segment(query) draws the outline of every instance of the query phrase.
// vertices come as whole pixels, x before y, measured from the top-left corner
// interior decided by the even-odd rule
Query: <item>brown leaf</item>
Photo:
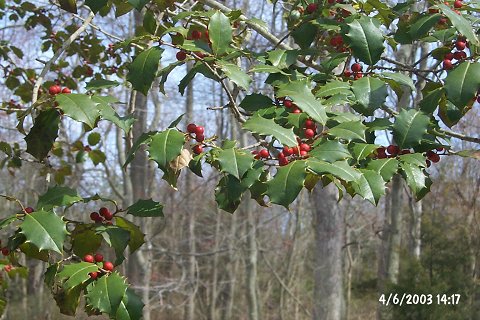
[[[188,145],[187,148],[182,149],[181,154],[175,159],[170,162],[170,167],[176,171],[180,171],[182,168],[187,167],[189,163],[193,158],[191,150],[190,149]]]

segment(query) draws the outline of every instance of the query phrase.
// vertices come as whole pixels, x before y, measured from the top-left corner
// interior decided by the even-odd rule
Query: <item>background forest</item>
[[[119,267],[145,303],[143,319],[194,320],[293,320],[312,319],[312,310],[334,303],[344,320],[385,319],[480,319],[480,267],[478,205],[477,201],[480,191],[480,163],[475,159],[441,155],[441,161],[428,168],[433,184],[428,195],[417,203],[403,180],[395,179],[388,186],[386,196],[375,206],[357,197],[346,196],[339,202],[316,189],[310,192],[304,189],[289,210],[277,205],[266,208],[259,206],[246,195],[235,215],[218,208],[213,193],[220,175],[217,171],[203,170],[203,179],[190,172],[182,172],[176,191],[166,184],[144,150],[139,150],[127,170],[122,169],[129,146],[121,129],[109,123],[101,123],[93,131],[85,132],[75,121],[64,121],[54,147],[63,158],[52,158],[56,170],[47,174],[43,166],[33,161],[22,161],[21,166],[1,154],[0,194],[14,194],[25,204],[33,206],[50,185],[67,182],[85,196],[98,192],[126,207],[138,200],[152,198],[164,205],[164,218],[133,218],[145,235],[146,243]],[[37,75],[54,52],[89,15],[84,7],[76,15],[62,10],[54,1],[7,1],[1,1],[0,40],[0,66],[2,73],[0,89],[0,141],[14,141],[23,146],[23,136],[18,135],[15,109],[25,108],[19,97],[30,89],[19,86],[15,69],[18,65]],[[199,75],[186,86],[184,96],[179,93],[178,84],[192,66],[188,63],[170,74],[166,83],[161,85],[158,78],[147,96],[123,86],[108,89],[110,94],[122,100],[117,111],[121,115],[133,112],[137,118],[132,131],[134,140],[144,132],[165,128],[180,115],[185,114],[180,126],[193,122],[204,127],[209,136],[215,135],[220,139],[238,139],[244,145],[253,144],[226,108],[219,108],[228,101],[219,83]],[[125,84],[127,65],[133,54],[132,49],[114,50],[113,46],[136,33],[146,32],[151,26],[143,13],[135,10],[117,17],[113,11],[103,18],[89,24],[86,30],[53,66],[45,78],[52,83],[55,79],[75,92],[86,92],[85,83],[98,76]],[[43,281],[45,265],[33,260],[25,260],[30,269],[27,278],[15,277],[7,292],[9,299],[3,319],[70,319],[60,313]],[[272,33],[280,39],[288,33],[284,17],[290,13],[290,4],[257,0],[221,1],[227,7],[241,9],[246,16],[264,20]],[[379,303],[381,294],[404,293],[462,295],[457,305],[442,305],[386,307]],[[425,44],[401,45],[397,51],[388,53],[390,58],[410,65],[431,48]],[[454,127],[467,135],[477,136],[480,129],[479,104],[475,103],[471,111]],[[260,52],[273,46],[263,38],[253,33],[245,39],[245,47]],[[7,217],[16,203],[0,200],[0,218]],[[454,150],[476,149],[475,143],[453,139]],[[176,60],[175,50],[166,49],[160,68]],[[254,73],[252,87],[260,91],[265,85],[263,76]],[[418,103],[413,94],[403,96],[403,104],[414,106]],[[74,215],[85,217],[98,208],[92,205],[89,211],[77,210]],[[393,110],[400,104],[392,94],[387,103]],[[198,4],[192,1],[185,1],[174,6],[188,8]],[[392,138],[386,133],[379,142],[389,146]],[[314,275],[317,268],[325,272],[323,278],[315,279]],[[316,280],[325,284],[325,292],[315,286]],[[106,247],[101,249],[105,256],[112,255],[111,249]],[[2,243],[12,230],[2,230]],[[86,319],[87,315],[80,311],[76,319]],[[339,246],[341,255],[330,254]],[[19,48],[23,54],[10,50],[11,46]]]

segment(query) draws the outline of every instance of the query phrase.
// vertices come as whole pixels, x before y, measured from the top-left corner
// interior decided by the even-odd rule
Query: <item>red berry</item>
[[[454,58],[454,54],[450,52],[451,53],[447,53],[444,57],[444,59],[451,60],[455,59]]]
[[[201,38],[202,36],[202,32],[198,30],[193,30],[191,36],[192,34],[192,38],[195,40],[197,40]]]
[[[302,111],[297,107],[296,106],[292,112],[295,114],[300,114]]]
[[[103,207],[99,209],[99,214],[102,216],[104,216],[110,212],[108,208],[104,207]]]
[[[98,275],[98,272],[90,272],[89,274],[90,278],[94,280],[97,279]]]
[[[259,153],[260,157],[265,159],[269,157],[270,155],[268,150],[267,149],[263,149],[259,151]]]
[[[100,253],[96,253],[94,256],[95,263],[96,262],[102,262],[103,260],[103,255],[99,254]]]
[[[188,123],[187,130],[190,133],[195,133],[196,127],[196,125],[192,123],[190,123],[189,125]]]
[[[287,154],[283,151],[284,152],[280,152],[278,155],[278,159],[282,159],[287,158],[285,157],[290,155],[291,154]]]
[[[56,85],[53,85],[49,87],[49,91],[50,95],[54,95],[59,94],[62,90],[60,86]]]
[[[293,154],[293,149],[288,147],[289,146],[284,146],[283,149],[283,154],[286,156],[291,156],[289,155]]]
[[[398,154],[400,150],[398,146],[393,145],[389,145],[386,150],[387,150],[387,152],[391,155],[396,155]]]
[[[462,60],[466,58],[467,56],[465,52],[463,51],[458,51],[454,53],[454,59],[458,60]]]
[[[61,92],[65,94],[70,94],[71,92],[71,91],[68,87],[64,87],[66,88],[63,88]]]
[[[428,169],[431,165],[431,161],[427,159],[426,161],[426,165]]]
[[[10,252],[8,248],[7,247],[3,247],[1,250],[2,254],[5,256],[9,255]]]
[[[436,148],[436,151],[440,152],[444,152],[445,149],[442,147],[438,147],[440,148]]]
[[[406,154],[410,154],[412,152],[408,149],[404,149],[400,151],[401,156],[402,155]]]
[[[114,267],[114,266],[111,262],[107,261],[103,263],[103,269],[107,271],[113,271]]]
[[[113,213],[112,213],[109,211],[107,211],[104,215],[105,220],[108,220],[109,221],[113,219]]]
[[[4,269],[6,272],[10,272],[12,270],[12,266],[10,265],[6,265],[5,264]]]
[[[445,59],[443,61],[443,69],[445,70],[449,70],[453,68],[453,65],[451,60]]]
[[[94,263],[95,259],[93,258],[95,257],[89,254],[88,254],[84,256],[83,261],[90,263]]]
[[[308,129],[314,129],[316,126],[314,121],[310,119],[307,119],[305,122],[305,128]]]
[[[92,212],[90,215],[91,220],[98,222],[102,221],[102,217],[100,216],[98,212]]]
[[[434,153],[432,155],[427,158],[431,161],[431,162],[436,163],[440,161],[440,156],[438,154]]]
[[[296,145],[295,147],[291,148],[292,149],[292,153],[290,154],[293,154],[298,155],[299,153],[299,149]]]
[[[358,72],[362,71],[362,67],[361,64],[357,63],[355,63],[351,66],[351,70],[354,72]]]
[[[288,164],[289,162],[287,158],[279,158],[279,164],[280,166],[284,166]]]
[[[293,106],[293,102],[290,100],[285,100],[283,103],[284,107],[287,108],[291,108]]]
[[[176,57],[178,61],[183,61],[185,60],[187,56],[186,52],[182,51],[178,51],[176,54]]]
[[[315,136],[315,132],[311,129],[306,129],[304,132],[306,138],[309,139],[313,138]]]
[[[197,135],[203,135],[204,133],[204,127],[202,126],[197,126],[195,129],[194,133]]]
[[[205,136],[202,134],[197,134],[195,140],[198,142],[203,142],[205,140]]]
[[[311,149],[310,145],[306,144],[307,143],[304,143],[300,144],[300,150],[303,151],[307,152],[311,150]]]
[[[454,8],[457,8],[458,9],[462,7],[463,5],[462,1],[460,0],[456,0],[454,3]]]
[[[301,150],[300,152],[300,156],[304,157],[308,155],[308,152],[304,150]]]
[[[315,3],[311,3],[307,5],[306,9],[307,13],[311,14],[314,13],[317,9],[317,4]]]
[[[344,71],[344,76],[347,77],[351,77],[353,73],[352,72],[352,71],[347,69],[347,70]]]
[[[459,50],[464,50],[466,47],[466,42],[464,41],[457,40],[455,44],[456,49]]]
[[[203,147],[200,145],[195,145],[193,148],[193,152],[198,155],[199,153],[200,155],[203,151]]]
[[[363,77],[363,73],[361,72],[359,72],[354,75],[354,79],[357,80]]]
[[[26,207],[25,209],[25,213],[28,214],[32,213],[33,211],[34,213],[34,209],[31,207]]]

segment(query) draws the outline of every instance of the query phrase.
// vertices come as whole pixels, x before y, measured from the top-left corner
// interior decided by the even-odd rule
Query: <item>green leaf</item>
[[[46,193],[40,196],[38,200],[37,207],[39,209],[49,210],[55,207],[64,206],[69,206],[75,203],[83,200],[77,193],[76,191],[67,187],[58,186],[54,186],[49,188]]]
[[[292,38],[294,39],[295,43],[299,45],[301,49],[306,49],[310,47],[314,40],[318,31],[317,27],[311,23],[303,23],[299,25],[299,27],[294,29],[291,33]]]
[[[63,111],[65,115],[75,120],[86,124],[91,128],[95,128],[95,123],[100,114],[97,105],[88,95],[82,94],[60,94],[56,96],[56,100],[59,105],[58,107]]]
[[[102,277],[93,283],[86,295],[87,303],[95,309],[113,316],[115,315],[121,304],[127,289],[127,286],[124,279],[116,272]]]
[[[365,159],[373,153],[378,147],[377,145],[371,144],[358,143],[354,143],[352,149],[351,147],[353,157],[357,162],[361,160]]]
[[[102,243],[102,237],[96,233],[93,228],[95,226],[91,224],[78,224],[72,232],[72,247],[73,251],[77,256],[82,257],[86,255],[97,251],[100,247]]]
[[[361,121],[351,121],[349,122],[344,122],[328,130],[328,134],[335,137],[349,141],[361,141],[365,142],[365,132],[367,128]]]
[[[55,278],[59,268],[59,263],[55,263],[47,267],[47,268],[44,274],[44,281],[46,285],[50,288],[54,285]]]
[[[159,203],[150,199],[146,200],[139,200],[134,204],[127,208],[127,213],[139,217],[163,217],[163,206]]]
[[[268,97],[261,94],[255,93],[248,95],[243,99],[239,105],[239,107],[243,108],[246,111],[255,112],[253,111],[258,111],[258,110],[270,107],[273,105],[273,101]]]
[[[276,123],[271,119],[266,119],[259,116],[253,116],[243,124],[243,128],[252,132],[257,133],[263,135],[272,136],[276,139],[282,144],[291,147],[293,147],[297,145],[296,137],[294,133],[292,128],[288,129],[284,128]]]
[[[19,248],[27,257],[43,261],[48,262],[49,258],[49,254],[48,251],[41,251],[34,245],[31,243],[27,242],[20,245]]]
[[[373,65],[379,61],[381,56],[385,49],[383,44],[384,38],[381,31],[374,22],[376,22],[373,18],[362,16],[358,19],[356,19],[347,24],[349,32],[344,35],[348,40],[350,46],[353,51],[354,56],[358,58],[363,62],[369,65]]]
[[[321,140],[309,153],[310,157],[314,157],[316,159],[332,163],[341,160],[345,160],[352,157],[346,146],[337,140]]]
[[[231,175],[225,175],[219,182],[215,190],[215,198],[218,208],[230,213],[234,213],[240,204],[241,200],[243,194],[247,189],[238,179]]]
[[[362,174],[358,180],[354,185],[354,188],[357,194],[358,194],[376,206],[382,195],[385,195],[385,182],[381,175],[375,171],[369,170],[361,170]]]
[[[358,180],[361,175],[356,169],[351,166],[345,161],[338,161],[333,163],[329,163],[313,159],[309,159],[307,162],[308,170],[318,175],[330,174],[336,177],[341,180],[348,182],[352,182]]]
[[[37,246],[39,250],[51,250],[59,253],[63,253],[63,244],[67,234],[66,225],[62,219],[52,212],[41,211],[37,211],[25,216],[24,221],[20,226],[22,234],[26,237],[27,241]]]
[[[427,34],[437,23],[440,20],[441,16],[440,14],[430,14],[428,13],[421,17],[411,25],[408,32],[412,40],[416,40],[421,38]]]
[[[132,5],[133,7],[139,11],[141,11],[146,4],[147,4],[152,0],[128,0],[128,3]]]
[[[445,14],[452,23],[454,27],[458,30],[458,32],[467,38],[467,39],[472,45],[479,46],[480,42],[472,26],[472,23],[470,22],[461,15],[460,15],[455,12],[445,4],[438,4],[438,8]]]
[[[463,150],[455,153],[455,155],[461,156],[462,157],[473,158],[479,160],[480,160],[480,150],[478,149],[471,149],[469,150]]]
[[[0,220],[0,230],[1,230],[7,227],[12,223],[17,220],[17,219],[16,215],[13,215],[13,216],[5,218],[5,219]]]
[[[150,159],[156,162],[161,169],[165,169],[169,166],[169,162],[173,160],[180,155],[182,149],[185,142],[185,138],[184,134],[173,128],[156,134],[152,136],[148,147],[148,151],[150,156]]]
[[[266,53],[268,57],[267,60],[268,61],[274,66],[280,69],[285,69],[296,63],[299,52],[299,50],[290,50],[276,49],[278,50],[273,50]]]
[[[122,263],[125,259],[124,252],[130,240],[130,231],[114,226],[107,227],[103,226],[100,226],[95,229],[101,234],[104,239],[114,250],[116,255],[116,259],[113,265],[118,265]]]
[[[442,98],[445,94],[444,87],[439,84],[431,85],[429,87],[428,83],[422,91],[423,99],[419,102],[419,106],[421,110],[427,113],[433,113],[439,105]]]
[[[140,298],[131,288],[127,288],[126,293],[123,298],[117,310],[115,319],[120,320],[140,320],[142,317],[142,311],[144,304]]]
[[[480,88],[480,63],[463,62],[453,70],[449,72],[445,80],[445,88],[448,100],[461,110],[475,97],[477,92]]]
[[[229,46],[232,41],[232,28],[230,24],[230,20],[222,12],[218,11],[211,16],[208,27],[209,33],[209,37],[212,44],[212,49],[216,56],[224,54],[228,50]]]
[[[396,72],[398,73],[388,72],[383,72],[378,75],[381,78],[388,79],[392,80],[401,85],[403,85],[409,87],[413,92],[416,90],[415,85],[411,77],[408,76],[402,73]]]
[[[393,133],[394,139],[397,144],[400,148],[408,148],[417,146],[427,132],[428,127],[430,122],[430,118],[425,114],[421,111],[413,109],[407,110],[403,109],[395,118],[395,122],[393,125]]]
[[[280,86],[277,95],[281,97],[289,96],[301,110],[305,112],[313,119],[323,125],[326,123],[327,119],[325,108],[320,101],[316,99],[312,93],[309,85],[307,81],[303,80],[299,80]]]
[[[268,188],[266,193],[272,203],[278,204],[288,208],[291,203],[295,200],[304,186],[304,182],[306,178],[306,162],[303,160],[296,160],[283,167],[278,168],[277,172],[273,178],[266,183]]]
[[[91,132],[93,133],[90,133],[87,139],[89,145],[92,146],[93,146],[99,143],[101,138],[101,137],[100,133],[96,132]]]
[[[125,169],[130,162],[133,161],[135,154],[141,146],[145,144],[149,144],[151,141],[152,136],[153,136],[158,133],[154,131],[150,131],[152,132],[146,132],[141,134],[139,138],[135,141],[130,149],[127,154],[125,164],[123,164],[122,168]]]
[[[146,50],[139,54],[134,60],[129,67],[129,72],[127,76],[127,80],[132,84],[134,89],[146,95],[150,89],[158,70],[158,68],[161,56],[164,50],[158,47],[153,47]]]
[[[48,154],[52,148],[58,134],[60,119],[58,111],[54,109],[40,112],[34,122],[34,124],[27,136],[24,138],[27,144],[27,152],[39,160],[43,160]]]
[[[345,95],[347,96],[352,95],[351,87],[349,83],[343,81],[335,80],[329,82],[318,90],[315,95],[317,97],[321,97],[321,98],[335,95],[340,94]]]
[[[134,252],[138,249],[145,243],[144,239],[145,233],[144,235],[137,225],[122,217],[116,216],[115,221],[115,222],[117,226],[130,232],[130,238],[129,243],[130,253]]]
[[[57,274],[57,278],[63,283],[63,289],[68,290],[81,284],[85,282],[90,279],[89,273],[98,271],[100,269],[95,263],[82,262],[71,264],[65,266],[62,271]]]
[[[85,4],[90,7],[91,10],[95,13],[96,13],[99,11],[108,4],[108,0],[85,0]]]
[[[95,80],[96,79],[92,80],[86,84],[86,90],[95,90],[106,89],[119,86],[120,84],[120,82],[102,79]]]
[[[252,80],[249,75],[244,72],[240,67],[234,64],[219,60],[217,63],[226,76],[233,82],[244,89],[248,89],[249,85]]]
[[[95,95],[91,99],[99,103],[97,107],[98,107],[102,119],[112,122],[126,133],[128,133],[133,125],[135,121],[133,114],[128,115],[123,117],[119,116],[114,109],[110,104],[111,103],[116,102],[109,98],[111,97],[104,97]]]
[[[386,85],[384,81],[378,79],[373,77],[365,77],[360,79],[353,82],[352,87],[352,91],[354,92],[357,103],[353,107],[355,110],[364,115],[369,116],[373,115],[374,111],[382,106],[386,99],[388,95],[388,90]]]
[[[77,7],[76,0],[59,0],[60,7],[64,10],[71,13],[77,14]]]
[[[89,152],[88,151],[88,155],[96,167],[99,163],[104,163],[106,160],[106,156],[102,151],[98,150],[93,150]]]
[[[413,194],[415,195],[416,199],[420,199],[429,189],[430,185],[428,177],[423,169],[419,167],[409,163],[401,162],[400,166],[402,170],[402,174]]]
[[[426,160],[423,154],[419,153],[415,153],[411,154],[407,154],[398,156],[398,157],[401,163],[402,162],[406,163],[419,167],[426,167]]]
[[[397,172],[398,171],[399,161],[394,158],[389,158],[387,159],[378,159],[370,161],[367,166],[367,169],[372,170],[379,173],[386,182],[390,181]]]
[[[220,150],[218,154],[218,161],[220,165],[220,171],[228,173],[241,180],[245,173],[250,169],[251,169],[254,161],[254,159],[251,153],[240,150],[233,148],[229,148],[224,150]]]
[[[54,292],[53,296],[60,310],[60,313],[71,316],[75,316],[80,300],[80,296],[83,290],[82,286],[78,286],[68,290],[60,289]]]

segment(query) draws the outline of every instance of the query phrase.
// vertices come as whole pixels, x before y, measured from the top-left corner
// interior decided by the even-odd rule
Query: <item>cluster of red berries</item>
[[[463,60],[467,58],[467,54],[464,50],[469,47],[469,45],[465,38],[458,38],[454,44],[454,46],[457,51],[448,53],[444,56],[443,65],[443,69],[445,70],[449,70],[453,68],[453,64],[452,60],[462,61]]]
[[[425,155],[426,155],[427,159],[426,162],[427,168],[431,166],[432,163],[436,163],[440,161],[440,155],[436,152],[441,152],[441,154],[444,154],[445,149],[441,147],[439,148],[434,149],[436,150],[431,150],[427,151]]]
[[[56,84],[55,85],[51,85],[49,88],[49,94],[52,95],[56,95],[61,93],[66,94],[70,94],[71,92],[71,91],[68,87],[64,87],[63,90],[60,85]]]
[[[376,149],[376,158],[378,159],[393,158],[399,155],[408,154],[412,152],[408,149],[400,149],[398,146],[394,145],[390,145],[386,147],[380,147]]]
[[[344,76],[347,77],[351,77],[353,76],[355,80],[357,80],[363,77],[363,73],[362,72],[363,68],[361,64],[359,63],[354,63],[353,65],[352,63],[350,70],[348,69],[344,71]]]
[[[88,254],[84,256],[83,261],[90,263],[103,263],[102,267],[101,272],[111,272],[114,270],[114,266],[112,262],[108,261],[103,262],[104,258],[102,254],[97,253],[94,255]],[[93,272],[89,273],[90,278],[94,280],[98,278],[99,274],[99,272],[94,271],[96,272]]]
[[[266,159],[270,158],[270,154],[268,150],[266,149],[262,149],[260,150],[255,150],[251,152],[251,153],[256,156],[254,158],[258,160],[261,159]]]
[[[206,42],[211,46],[211,43],[208,30],[204,30],[203,32],[199,30],[195,29],[196,30],[192,30],[189,36],[187,36],[187,40],[202,40],[202,39]],[[176,59],[179,61],[184,61],[187,57],[187,53],[183,50],[176,52]],[[194,52],[195,56],[201,59],[203,59],[206,55],[206,53],[199,51],[198,52]]]
[[[301,158],[306,158],[308,157],[308,153],[311,149],[311,146],[307,143],[303,142],[298,138],[297,137],[298,145],[298,146],[291,147],[285,146],[284,146],[282,150],[278,155],[279,166],[284,166],[290,163],[291,160],[293,160]]]
[[[287,109],[288,109],[293,113],[297,113],[295,114],[301,113],[301,111],[295,103],[291,100],[284,97],[282,97],[277,99],[278,104],[280,105],[280,104]]]
[[[187,125],[187,131],[190,135],[190,138],[195,139],[200,144],[196,144],[193,148],[193,151],[195,154],[199,154],[203,152],[203,147],[201,143],[205,140],[205,138],[204,134],[205,130],[203,126],[198,126],[193,123],[191,123]]]
[[[96,221],[94,222],[100,223],[105,222],[105,224],[112,225],[112,221],[111,220],[113,219],[114,215],[108,208],[104,207],[101,207],[98,212],[92,212],[90,215],[91,220]]]
[[[330,39],[330,45],[334,47],[335,47],[338,52],[344,52],[348,50],[347,47],[344,46],[344,42],[343,37],[339,34],[337,34]]]

